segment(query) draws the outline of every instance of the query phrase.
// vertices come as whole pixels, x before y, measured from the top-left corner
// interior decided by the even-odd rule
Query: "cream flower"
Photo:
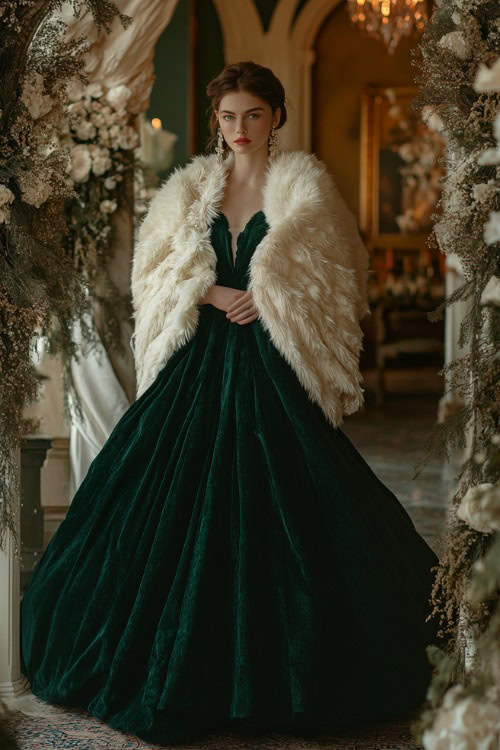
[[[411,143],[406,143],[399,146],[398,153],[404,161],[409,162],[413,161],[415,157],[414,149]]]
[[[100,83],[96,82],[88,85],[85,91],[85,95],[88,97],[91,97],[95,99],[102,97],[104,92]]]
[[[457,510],[457,516],[475,530],[484,533],[490,533],[494,530],[500,530],[500,489],[491,483],[482,483],[474,487],[470,487],[462,499]]]
[[[495,184],[495,180],[491,180],[487,183],[481,183],[474,185],[472,190],[474,199],[477,203],[487,203],[494,198],[499,189]]]
[[[118,142],[119,136],[120,138],[121,129],[119,125],[115,124],[110,127],[109,128],[109,135],[110,139],[114,142]]]
[[[500,91],[500,56],[490,70],[484,63],[479,63],[473,87],[478,92],[485,92]]]
[[[0,184],[0,207],[12,203],[15,197],[11,190],[5,185]]]
[[[10,221],[10,204],[13,202],[15,197],[11,190],[6,186],[0,184],[0,224],[4,223],[8,224]]]
[[[68,98],[71,102],[75,102],[81,99],[84,94],[85,89],[85,85],[77,78],[73,78],[67,83],[66,87],[66,91]]]
[[[72,147],[70,152],[71,160],[70,170],[69,172],[71,179],[75,182],[82,183],[88,180],[89,175],[92,164],[91,156],[89,151],[89,147],[85,144],[79,144]]]
[[[92,140],[95,136],[97,131],[95,126],[90,120],[85,120],[80,122],[76,128],[76,135],[79,139],[84,140]]]
[[[485,241],[487,245],[491,245],[496,243],[500,241],[500,211],[490,211],[489,218],[484,228],[483,235]]]
[[[446,695],[443,704],[431,728],[424,731],[422,739],[425,750],[496,750],[498,746],[500,726],[500,706],[486,699],[482,700],[471,695],[460,698],[461,690],[450,696]],[[451,688],[448,693],[452,692],[455,688]]]
[[[500,306],[500,279],[496,276],[492,276],[489,280],[484,289],[481,296],[480,304],[483,305],[492,304],[496,306]]]
[[[27,108],[32,118],[36,120],[48,113],[52,109],[54,102],[50,96],[43,94],[44,84],[44,80],[41,74],[35,72],[24,83],[21,99]]]
[[[100,209],[102,213],[110,214],[114,212],[117,208],[117,204],[118,205],[116,200],[106,200],[108,199],[101,201],[100,205]]]
[[[10,220],[10,209],[8,205],[7,205],[0,207],[0,224],[3,223],[9,224]]]
[[[439,44],[442,48],[448,50],[461,60],[466,60],[470,54],[470,48],[461,31],[452,31],[445,35],[440,39]]]
[[[111,88],[107,93],[105,97],[109,104],[116,109],[126,109],[127,104],[132,92],[126,85],[118,85],[118,86]]]
[[[92,172],[99,177],[112,167],[112,161],[110,157],[109,149],[92,144],[89,146],[92,162]]]
[[[131,149],[136,147],[139,141],[139,135],[132,126],[125,125],[121,130],[118,141],[119,147],[123,149]]]
[[[437,112],[433,111],[432,107],[428,105],[424,106],[421,111],[423,121],[427,124],[428,127],[437,132],[442,132],[444,129],[444,124],[441,118]]]
[[[48,174],[38,175],[31,171],[22,173],[19,177],[19,184],[21,188],[23,201],[38,208],[45,202],[52,193],[52,187],[48,181]]]
[[[88,109],[86,105],[85,100],[80,100],[73,102],[67,106],[67,111],[73,115],[81,116],[82,117],[86,117],[88,113]]]
[[[92,112],[90,115],[90,122],[94,125],[99,128],[103,127],[106,123],[105,115],[101,112]]]

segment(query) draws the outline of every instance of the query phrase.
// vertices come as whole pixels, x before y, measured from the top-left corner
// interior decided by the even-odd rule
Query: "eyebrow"
[[[256,107],[246,110],[246,114],[247,113],[257,110],[262,110],[263,112],[263,107]],[[236,114],[235,113],[229,110],[222,110],[221,113],[234,114]]]

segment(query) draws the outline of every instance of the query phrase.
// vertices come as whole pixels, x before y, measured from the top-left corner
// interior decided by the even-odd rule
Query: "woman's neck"
[[[244,186],[248,188],[257,188],[261,186],[264,177],[264,173],[268,165],[268,155],[266,146],[266,150],[259,150],[252,154],[238,154],[234,153],[234,163],[229,174],[229,179],[233,186]]]

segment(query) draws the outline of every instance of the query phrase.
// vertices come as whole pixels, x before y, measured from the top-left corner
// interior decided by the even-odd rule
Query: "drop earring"
[[[269,158],[271,159],[275,158],[277,154],[278,136],[277,132],[274,125],[273,125],[271,130],[269,139],[268,143],[269,147]]]
[[[224,149],[224,140],[220,126],[218,129],[218,134],[217,145],[215,149],[215,153],[217,154],[217,162],[221,165],[223,161]]]

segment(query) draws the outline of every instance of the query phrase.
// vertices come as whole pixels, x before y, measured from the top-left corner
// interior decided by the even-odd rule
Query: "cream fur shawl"
[[[333,426],[341,425],[343,415],[355,412],[363,403],[359,359],[362,343],[361,318],[369,311],[367,292],[368,253],[361,240],[354,217],[346,205],[326,167],[314,154],[300,151],[281,151],[268,165],[263,193],[263,209],[270,229],[254,251],[250,264],[248,289],[252,291],[260,322],[281,354],[290,365],[312,401],[317,403]],[[216,280],[216,254],[210,242],[210,228],[224,197],[227,175],[235,160],[231,151],[224,163],[219,165],[215,155],[195,155],[187,165],[175,169],[157,190],[137,231],[131,282],[135,327],[131,342],[136,362],[138,398],[148,389],[173,353],[194,336],[199,318],[199,302]]]

